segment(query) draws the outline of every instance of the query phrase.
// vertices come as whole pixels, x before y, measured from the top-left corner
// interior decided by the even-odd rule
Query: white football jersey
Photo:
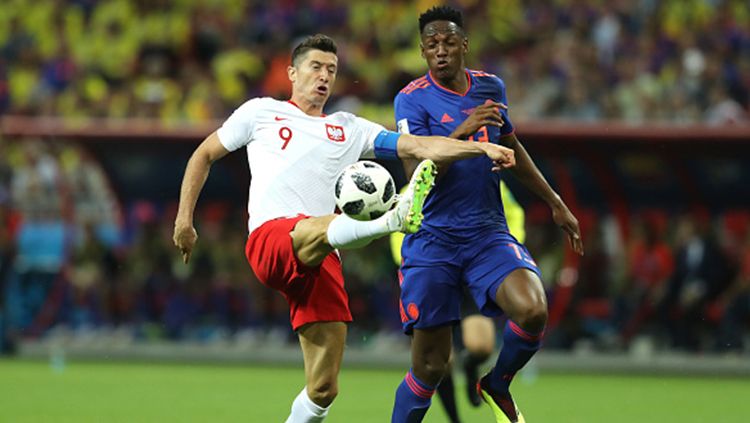
[[[248,227],[250,232],[269,220],[281,217],[293,217],[298,215],[321,216],[333,213],[335,208],[334,188],[337,175],[347,166],[363,158],[374,158],[374,139],[386,128],[345,112],[338,112],[327,116],[317,117],[307,115],[293,103],[265,97],[251,99],[236,109],[217,131],[220,142],[230,152],[246,146],[251,176],[248,205],[249,218]]]

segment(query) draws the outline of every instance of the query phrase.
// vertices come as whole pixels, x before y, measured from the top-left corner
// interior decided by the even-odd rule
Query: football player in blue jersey
[[[451,362],[460,361],[459,367],[464,373],[466,380],[466,392],[471,405],[477,407],[483,402],[476,388],[479,376],[479,369],[490,357],[494,350],[496,341],[496,326],[493,318],[482,315],[464,285],[461,307],[461,324],[455,326],[453,331],[454,345]],[[508,230],[521,244],[525,241],[525,212],[505,183],[501,181],[500,188],[502,202]],[[435,390],[440,400],[450,423],[461,423],[455,393],[455,386],[452,374],[452,367],[456,366],[452,362]],[[397,232],[390,234],[390,245],[393,258],[397,266],[402,263],[401,249],[404,237],[404,233]]]
[[[405,238],[402,249],[400,312],[404,331],[412,336],[412,366],[397,390],[392,419],[393,423],[420,422],[430,406],[432,394],[448,368],[452,343],[452,328],[460,319],[462,283],[466,286],[481,313],[488,316],[506,315],[508,320],[503,332],[503,345],[494,368],[477,383],[477,391],[492,409],[498,422],[524,422],[509,391],[509,386],[516,372],[524,366],[540,347],[547,318],[547,304],[539,270],[526,248],[512,236],[508,230],[498,188],[501,175],[484,172],[487,158],[479,157],[441,166],[439,178],[424,207],[424,221],[420,231]],[[430,71],[404,87],[394,100],[396,120],[400,132],[418,135],[444,135],[469,141],[502,144],[515,150],[516,166],[511,173],[550,206],[554,221],[566,232],[574,252],[583,255],[583,246],[577,220],[557,193],[552,189],[515,135],[509,115],[504,82],[495,75],[465,68],[468,41],[460,11],[445,6],[432,8],[420,15],[421,51]],[[404,162],[408,171],[413,164]]]

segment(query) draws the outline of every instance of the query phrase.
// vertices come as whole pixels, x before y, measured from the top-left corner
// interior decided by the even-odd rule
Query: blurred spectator
[[[602,225],[596,225],[592,230],[583,232],[582,235],[586,241],[586,253],[581,259],[579,267],[579,276],[568,316],[570,320],[566,326],[571,332],[569,336],[571,342],[580,339],[588,339],[592,340],[601,347],[609,347],[614,340],[614,329],[611,324],[612,308],[611,300],[614,283],[613,270],[614,264],[604,247],[603,236],[603,229]]]
[[[13,257],[14,245],[11,225],[10,208],[10,186],[11,172],[7,162],[7,150],[5,141],[0,136],[0,355],[11,352],[12,345],[8,328],[7,304],[6,299],[8,288],[8,283],[10,270]]]
[[[69,285],[66,299],[69,303],[64,308],[61,318],[72,329],[88,328],[104,324],[107,318],[105,311],[107,305],[105,301],[106,286],[114,277],[116,264],[111,250],[99,240],[92,225],[85,225],[80,243],[72,255],[70,262],[70,269],[66,275]]]
[[[10,283],[9,319],[13,325],[36,335],[40,334],[42,329],[37,318],[49,310],[45,307],[47,295],[57,280],[66,261],[66,244],[70,234],[63,217],[64,192],[61,188],[60,169],[53,150],[47,144],[31,141],[21,144],[22,148],[16,151],[15,158],[13,178],[11,182],[11,198],[15,207],[20,213],[21,220],[16,237],[17,253],[15,257]]]
[[[642,216],[632,224],[631,238],[629,243],[627,260],[630,267],[627,282],[622,291],[618,293],[615,317],[623,342],[627,345],[634,336],[642,331],[644,326],[652,323],[658,306],[663,299],[668,287],[668,281],[674,269],[674,260],[671,248],[665,241],[666,228],[662,219],[657,215],[653,217],[646,217]]]
[[[741,352],[745,346],[744,337],[747,332],[748,322],[750,322],[750,231],[747,231],[745,243],[740,253],[739,271],[731,286],[721,295],[716,305],[723,313],[719,327],[719,333],[716,346],[720,351],[728,351]]]
[[[727,286],[730,270],[718,245],[711,235],[708,222],[702,222],[687,215],[681,218],[677,226],[676,240],[675,269],[670,279],[667,293],[662,306],[665,311],[665,319],[672,347],[696,351],[704,347],[703,339],[706,335],[707,317],[711,318],[708,307]]]
[[[14,342],[11,338],[11,332],[9,326],[9,318],[7,296],[9,288],[8,284],[14,255],[15,246],[13,240],[13,231],[11,219],[10,210],[7,206],[7,197],[3,197],[0,191],[0,355],[7,353],[12,353],[14,348]],[[4,163],[0,160],[0,176],[3,173]],[[0,190],[5,189],[1,176],[0,178]],[[0,140],[0,152],[2,149],[2,145]]]
[[[748,120],[748,115],[739,102],[729,96],[728,90],[719,84],[715,84],[710,88],[709,97],[709,106],[706,112],[706,122],[710,125],[718,126],[729,125],[739,125],[746,124]]]

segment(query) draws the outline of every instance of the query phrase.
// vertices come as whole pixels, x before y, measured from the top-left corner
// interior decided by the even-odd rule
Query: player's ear
[[[424,50],[424,46],[422,42],[419,43],[421,57],[426,59]]]
[[[296,82],[297,72],[296,68],[293,66],[291,65],[287,67],[287,71],[289,80],[293,83]]]
[[[466,37],[464,37],[463,42],[463,46],[464,54],[468,53],[469,49],[469,45],[468,38]]]

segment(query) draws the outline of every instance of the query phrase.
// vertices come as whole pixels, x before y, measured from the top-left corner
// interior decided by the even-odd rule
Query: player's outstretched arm
[[[493,161],[493,171],[497,171],[515,166],[515,159],[513,150],[505,147],[489,143],[469,143],[450,138],[439,136],[419,136],[407,134],[401,134],[398,139],[397,150],[400,159],[416,159],[420,160],[429,159],[437,163],[447,163],[459,160],[485,155]]]
[[[572,213],[562,199],[552,188],[546,180],[514,133],[501,138],[501,142],[515,151],[516,165],[511,171],[521,182],[536,194],[540,196],[550,207],[552,211],[554,221],[567,233],[571,247],[578,255],[583,255],[584,249],[577,218]]]
[[[212,163],[229,153],[220,142],[216,132],[212,132],[197,148],[189,159],[181,185],[180,197],[173,238],[174,244],[181,251],[184,262],[188,262],[194,246],[197,240],[197,233],[193,224],[193,216],[198,197],[208,176]]]

